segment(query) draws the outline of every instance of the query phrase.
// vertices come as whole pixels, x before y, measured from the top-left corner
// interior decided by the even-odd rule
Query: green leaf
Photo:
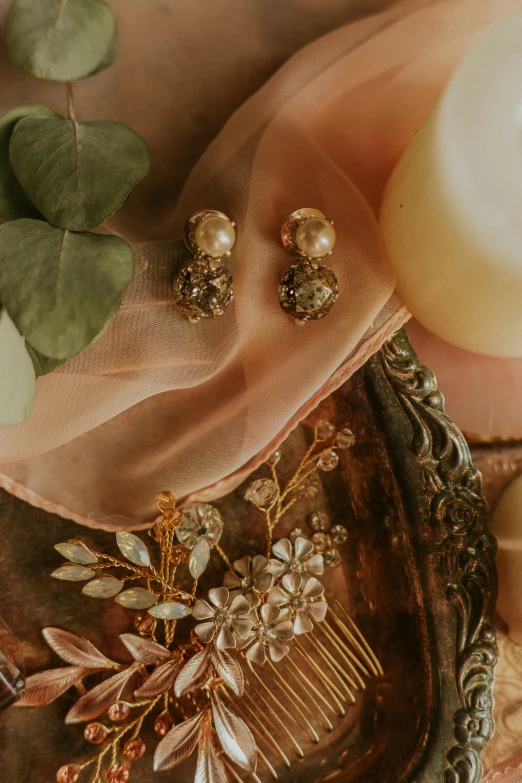
[[[82,231],[98,226],[119,208],[137,182],[148,173],[150,162],[150,153],[146,142],[132,130],[118,123],[108,122],[77,123],[71,120],[35,118],[30,117],[19,121],[13,131],[10,147],[10,158],[15,173],[26,194],[50,223],[59,227],[76,231]]]
[[[4,34],[9,55],[17,66],[39,78],[63,81],[76,81],[87,77],[98,71],[104,63],[106,67],[111,63],[115,53],[114,43],[116,27],[116,21],[110,8],[104,0],[35,0],[13,0],[5,18]]]
[[[6,309],[0,309],[0,426],[20,424],[28,417],[32,407],[35,389],[35,374],[32,362],[26,349],[24,339],[17,330]]]
[[[63,364],[67,360],[59,359],[53,359],[45,356],[33,348],[26,342],[26,348],[33,363],[36,376],[39,377],[47,374]]]
[[[35,116],[53,118],[60,118],[60,114],[45,106],[34,105],[14,108],[0,118],[0,216],[8,220],[26,217],[39,217],[38,211],[25,194],[16,177],[11,164],[9,154],[9,148],[12,132],[16,124],[20,119],[30,116]]]
[[[117,309],[124,289],[132,279],[133,271],[132,252],[127,243],[119,237],[87,233],[79,234],[61,230],[40,221],[23,219],[6,223],[0,227],[0,297],[17,327],[32,347],[49,358],[66,359],[78,353],[97,339],[104,331]]]

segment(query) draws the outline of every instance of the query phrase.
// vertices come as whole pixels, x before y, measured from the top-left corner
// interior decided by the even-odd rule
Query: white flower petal
[[[226,588],[230,589],[239,588],[240,584],[240,578],[235,572],[229,571],[225,573],[223,584]]]
[[[318,601],[313,603],[309,603],[306,610],[309,615],[317,622],[322,622],[327,614],[328,606],[326,601]]]
[[[313,552],[314,548],[313,544],[310,540],[300,536],[296,538],[294,545],[295,549],[295,557],[300,560],[304,559]]]
[[[225,587],[218,587],[210,590],[208,594],[210,601],[213,605],[219,609],[221,609],[226,606],[229,599],[229,590]]]
[[[193,609],[193,615],[194,619],[199,620],[203,620],[212,618],[215,614],[215,610],[208,603],[208,602],[202,599],[196,599]]]
[[[251,607],[249,603],[243,595],[239,594],[235,596],[230,604],[229,611],[231,615],[242,615],[246,614],[250,611]]]
[[[313,624],[310,618],[302,611],[298,611],[294,620],[294,632],[296,636],[301,634],[308,633],[313,630]]]
[[[280,612],[279,608],[275,605],[271,604],[265,604],[261,607],[260,612],[262,620],[265,624],[271,625],[278,619]]]
[[[292,545],[289,539],[281,539],[273,545],[272,550],[273,554],[278,558],[284,562],[289,562],[292,558]]]
[[[282,642],[276,640],[268,642],[268,648],[270,657],[272,661],[277,662],[286,656],[290,651],[290,647]]]
[[[304,564],[307,572],[313,574],[321,576],[324,572],[324,560],[323,555],[319,554],[315,554],[307,560]]]
[[[282,584],[285,589],[291,594],[295,594],[299,592],[301,588],[302,580],[301,575],[295,572],[290,572],[292,573],[285,574],[282,579]]]
[[[220,649],[231,649],[236,647],[236,640],[231,630],[226,626],[222,626],[218,634],[216,641],[216,646]]]
[[[304,585],[302,592],[303,598],[309,599],[313,598],[317,598],[323,595],[324,591],[323,585],[314,577],[309,577]]]
[[[234,632],[241,638],[247,638],[251,631],[253,626],[253,624],[251,620],[247,618],[240,618],[231,620],[231,626]]]
[[[233,562],[233,567],[237,573],[241,575],[242,577],[246,577],[250,575],[250,557],[247,555],[242,558],[237,560]]]
[[[256,642],[246,651],[246,658],[251,661],[260,664],[264,664],[266,660],[266,656],[265,647],[261,642]]]
[[[285,620],[280,623],[276,623],[273,627],[273,632],[276,638],[280,640],[289,640],[293,638],[294,634],[293,624],[291,620]]]
[[[278,560],[274,559],[270,559],[268,566],[268,572],[276,578],[279,578],[286,570],[286,565]]]
[[[269,573],[265,571],[254,578],[254,587],[258,590],[262,592],[268,592],[272,585],[273,580],[273,576]]]
[[[281,606],[287,604],[289,600],[289,596],[283,589],[278,586],[273,587],[268,595],[268,604],[276,606]]]
[[[261,555],[257,555],[253,557],[251,565],[251,575],[254,577],[258,576],[265,572],[268,567],[269,562],[265,556]]]
[[[209,643],[214,637],[216,630],[216,625],[212,622],[208,622],[206,623],[202,623],[195,626],[194,631],[204,643]]]

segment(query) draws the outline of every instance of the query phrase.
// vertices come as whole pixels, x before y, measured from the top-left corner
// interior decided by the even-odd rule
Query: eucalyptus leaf
[[[8,220],[26,217],[40,217],[39,212],[25,194],[14,173],[9,156],[9,148],[12,132],[16,124],[20,119],[31,116],[54,118],[60,118],[60,114],[45,106],[33,105],[14,108],[0,118],[0,216]]]
[[[126,126],[112,122],[98,122],[80,123],[66,119],[26,118],[18,122],[11,137],[10,158],[16,177],[31,200],[50,223],[59,227],[76,231],[83,231],[98,226],[121,206],[138,180],[147,174],[150,164],[150,154],[148,146],[140,136]]]
[[[39,377],[47,374],[63,364],[67,360],[61,359],[53,359],[45,356],[33,348],[26,342],[26,348],[33,363],[36,376]]]
[[[111,63],[115,53],[114,41],[117,22],[108,4],[103,0],[13,0],[5,18],[4,34],[9,56],[18,67],[40,78],[62,81],[76,81],[87,77],[98,71],[104,63],[106,68]]]
[[[35,389],[35,374],[31,360],[25,348],[24,340],[6,310],[0,308],[0,425],[12,425],[19,424],[27,418],[32,408]]]
[[[50,358],[66,359],[80,352],[100,336],[117,310],[123,291],[133,277],[132,252],[127,243],[119,237],[99,234],[69,232],[51,226],[41,221],[23,219],[6,223],[0,226],[0,297],[17,327],[33,348]]]

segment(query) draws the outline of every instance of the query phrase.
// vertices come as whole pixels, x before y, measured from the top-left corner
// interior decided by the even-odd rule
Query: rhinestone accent
[[[338,286],[336,277],[332,270],[327,267],[304,262],[290,266],[279,284],[279,299],[282,309],[295,319],[304,321],[311,320],[317,320],[327,315],[335,303],[338,293]]]
[[[156,619],[167,620],[177,620],[190,615],[192,612],[191,608],[182,603],[174,602],[166,602],[157,605],[148,610],[150,615]]]
[[[51,575],[54,578],[66,581],[86,581],[92,579],[95,575],[95,571],[80,565],[64,565],[54,570]]]
[[[328,535],[319,531],[312,536],[311,540],[314,545],[315,552],[321,554],[325,553],[328,548],[330,543]]]
[[[203,537],[206,538],[211,547],[218,543],[221,537],[223,529],[223,521],[219,512],[214,506],[203,503],[199,503],[188,506],[183,510],[181,522],[176,529],[176,535],[180,543],[189,549],[192,549],[198,540]]]
[[[107,769],[106,773],[106,777],[107,783],[125,783],[128,781],[130,774],[129,768],[125,765],[118,763],[114,763]]]
[[[330,529],[330,535],[335,544],[341,544],[345,543],[348,537],[348,532],[346,528],[342,525],[336,525]]]
[[[54,548],[64,557],[73,563],[84,565],[94,564],[98,562],[97,556],[81,542],[73,541],[56,544]]]
[[[330,567],[334,567],[338,566],[341,562],[341,555],[338,550],[334,549],[328,549],[324,554],[324,562],[326,566]]]
[[[215,267],[214,263],[204,260],[193,262],[182,270],[174,281],[174,300],[176,308],[185,315],[193,322],[197,322],[205,318],[215,317],[223,314],[233,298],[233,282],[232,278],[226,269],[220,266]]]
[[[163,712],[157,717],[155,724],[155,731],[159,736],[163,737],[172,729],[174,725],[174,721],[171,715],[167,712]]]
[[[147,609],[154,605],[158,600],[159,597],[143,588],[137,587],[126,590],[118,595],[115,599],[115,601],[126,608],[133,609]]]
[[[82,591],[84,594],[94,598],[108,598],[116,595],[123,589],[123,582],[111,576],[105,576],[94,579],[84,586]]]
[[[150,556],[146,546],[139,537],[129,532],[120,531],[116,533],[116,539],[118,547],[127,560],[136,565],[146,567],[150,566]]]
[[[126,702],[120,701],[112,704],[108,711],[108,716],[110,720],[116,723],[124,722],[129,716],[131,712],[131,706]]]

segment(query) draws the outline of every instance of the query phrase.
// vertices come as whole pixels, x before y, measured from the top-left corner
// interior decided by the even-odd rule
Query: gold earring
[[[288,269],[279,284],[279,302],[284,311],[298,321],[316,320],[328,315],[338,296],[338,285],[336,276],[330,268],[320,264],[319,260],[331,254],[336,240],[336,236],[332,221],[326,218],[324,214],[318,210],[309,208],[302,208],[291,213],[283,224],[281,231],[282,244],[289,253],[297,258],[298,262]]]
[[[216,210],[207,209],[196,212],[185,224],[185,245],[195,259],[180,271],[173,284],[175,307],[194,323],[206,318],[212,318],[223,314],[233,298],[233,278],[222,264],[222,259],[230,257],[236,238],[235,223],[225,214]]]

